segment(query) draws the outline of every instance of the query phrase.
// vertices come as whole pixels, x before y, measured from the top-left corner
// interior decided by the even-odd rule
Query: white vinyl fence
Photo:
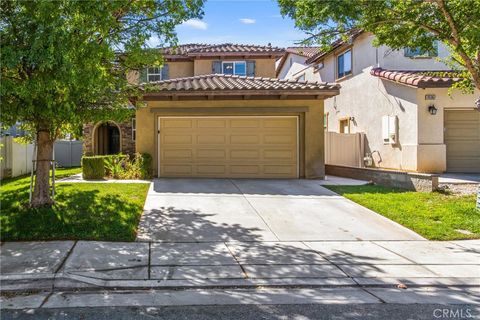
[[[1,137],[0,142],[1,146],[0,153],[2,159],[0,162],[0,178],[9,177],[14,177],[25,174],[31,172],[32,166],[33,144],[21,144],[14,141],[12,137],[8,136],[6,137]]]
[[[76,141],[60,140],[55,142],[54,147],[55,156],[55,160],[58,166],[65,167],[79,167],[81,164],[81,159],[83,151],[82,148],[82,141]]]
[[[331,132],[325,132],[325,164],[359,167],[364,167],[365,141],[365,134],[361,133],[347,134]]]
[[[0,155],[2,159],[0,162],[0,179],[11,177],[16,177],[25,174],[30,173],[32,169],[33,144],[23,144],[14,141],[13,137],[9,136],[4,137],[0,137],[0,144],[2,144],[0,151]],[[60,140],[55,142],[54,147],[56,165],[63,167],[71,167],[80,166],[82,154],[82,141],[72,141]]]

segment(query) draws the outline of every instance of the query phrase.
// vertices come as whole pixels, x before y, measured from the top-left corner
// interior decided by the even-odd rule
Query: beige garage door
[[[298,178],[298,159],[297,117],[245,117],[234,116],[230,117],[159,117],[160,134],[159,149],[159,176],[164,177],[205,177],[236,178]]]
[[[447,171],[452,172],[480,172],[480,112],[473,110],[460,111],[448,110],[445,114],[445,140],[447,151]]]

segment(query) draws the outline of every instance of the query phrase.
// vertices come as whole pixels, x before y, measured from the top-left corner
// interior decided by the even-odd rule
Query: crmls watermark
[[[448,308],[443,308],[441,309],[434,309],[433,313],[433,317],[436,319],[473,319],[474,317],[471,311],[471,309],[462,309],[456,308],[458,309]]]

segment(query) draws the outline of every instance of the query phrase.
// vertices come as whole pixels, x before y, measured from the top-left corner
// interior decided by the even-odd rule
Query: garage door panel
[[[287,128],[296,128],[296,123],[293,122],[288,120],[289,119],[273,119],[269,120],[265,120],[263,123],[264,128],[278,128],[282,129]]]
[[[258,159],[260,155],[260,152],[257,150],[249,149],[251,150],[241,150],[235,149],[237,150],[231,150],[230,153],[230,159],[233,160],[255,159]]]
[[[197,152],[197,159],[205,159],[222,160],[226,160],[226,154],[225,150],[213,149],[198,149]]]
[[[239,176],[247,174],[250,175],[255,175],[260,173],[260,166],[258,165],[231,165],[230,168],[231,174],[241,175]]]
[[[246,135],[234,134],[230,136],[230,142],[233,144],[258,144],[260,141],[260,137],[257,135]]]
[[[237,128],[260,128],[261,124],[261,121],[257,119],[249,118],[251,119],[234,119],[230,120],[230,128],[234,129]]]
[[[166,149],[161,151],[162,153],[162,158],[169,160],[170,159],[193,159],[193,154],[191,149]]]
[[[479,131],[478,127],[473,125],[456,125],[454,126],[450,125],[446,133],[446,138],[449,139],[457,139],[464,140],[469,138],[467,137],[477,137],[479,133],[478,131]]]
[[[226,165],[205,165],[199,164],[197,165],[196,166],[198,175],[199,174],[208,174],[206,175],[213,174],[225,174],[227,171]]]
[[[296,156],[296,152],[290,149],[286,149],[282,150],[266,150],[263,152],[265,160],[266,159],[273,159],[294,160]]]
[[[218,134],[214,135],[213,134],[209,135],[198,135],[196,140],[197,142],[197,144],[206,144],[204,145],[213,144],[221,144],[221,145],[225,144],[226,140],[226,137],[223,135]]]
[[[288,165],[265,165],[263,169],[263,170],[265,174],[274,175],[287,175],[294,174],[293,170],[292,172],[292,167]]]
[[[447,110],[445,113],[445,140],[447,156],[447,171],[454,172],[480,172],[480,112],[473,110]]]
[[[457,143],[450,143],[447,147],[450,158],[461,157],[479,157],[480,159],[480,145],[479,148],[471,147],[476,145],[475,144],[475,140],[474,142],[473,140],[469,142],[461,141]]]
[[[253,117],[226,117],[213,118],[189,117],[187,121],[180,121],[176,118],[160,117],[160,175],[167,177],[217,177],[250,178],[260,177],[273,178],[296,178],[298,174],[297,117],[269,117],[265,116]],[[183,128],[175,128],[170,124],[177,123],[181,124]],[[188,135],[184,131],[188,129]]]
[[[174,174],[189,175],[193,173],[193,166],[191,165],[173,165],[165,164],[167,165],[163,165],[161,169],[162,169],[161,174],[164,175],[170,175]]]
[[[263,138],[263,142],[266,144],[276,144],[289,145],[296,144],[296,136],[288,135],[278,135],[265,134]]]
[[[181,128],[192,128],[192,120],[186,119],[172,119],[171,121],[165,122],[163,126],[162,127],[163,129],[174,128],[174,129]]]
[[[215,128],[226,128],[227,124],[227,122],[226,120],[214,119],[203,119],[197,121],[197,128],[210,128],[208,129]]]
[[[192,136],[188,135],[182,135],[168,134],[170,135],[165,135],[163,139],[162,140],[163,144],[167,144],[166,145],[170,144],[174,145],[183,144],[191,144],[192,142]]]

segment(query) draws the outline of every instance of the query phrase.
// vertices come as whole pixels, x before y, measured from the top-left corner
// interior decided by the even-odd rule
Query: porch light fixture
[[[437,111],[437,109],[434,105],[430,105],[429,107],[428,105],[428,112],[432,115],[436,115]]]

